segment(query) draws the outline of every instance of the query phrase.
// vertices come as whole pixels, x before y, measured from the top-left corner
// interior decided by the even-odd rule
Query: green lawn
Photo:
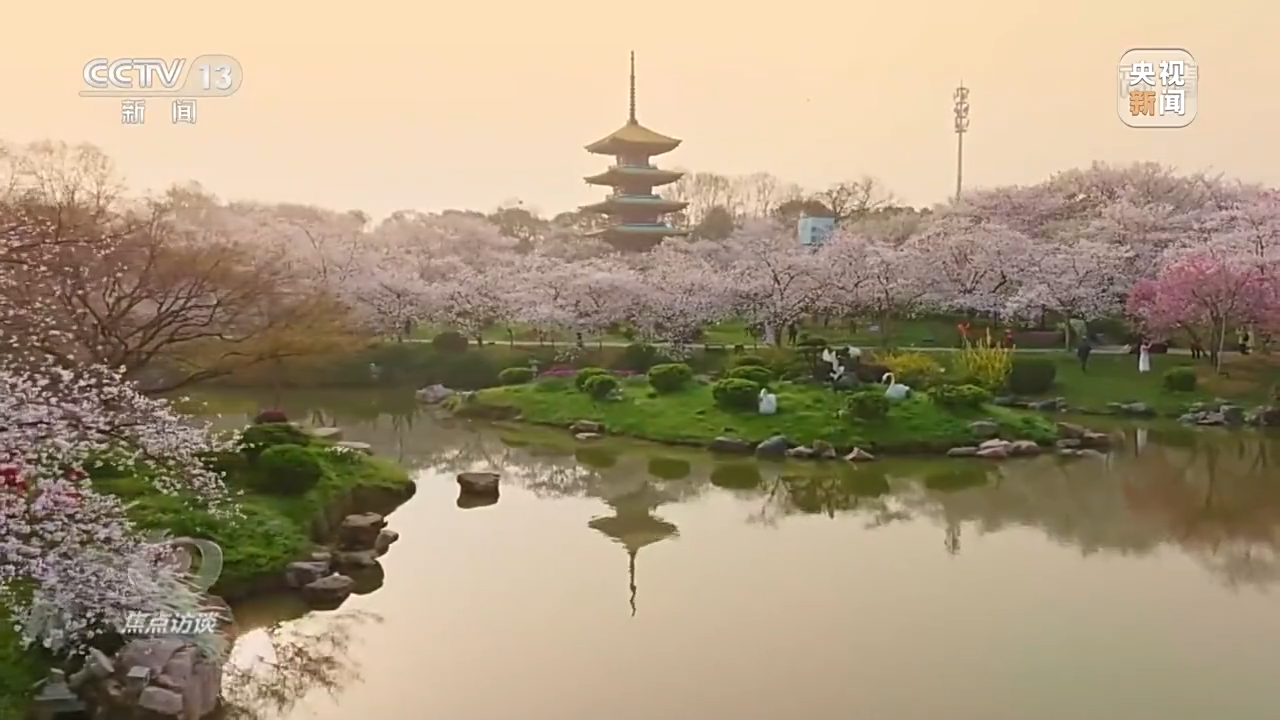
[[[873,452],[889,453],[936,452],[975,442],[967,424],[976,419],[990,419],[1000,424],[1004,438],[1049,441],[1056,436],[1052,423],[1035,415],[994,407],[957,413],[933,404],[925,395],[894,404],[887,418],[875,422],[836,417],[845,396],[821,388],[783,383],[777,385],[779,412],[773,416],[723,411],[714,404],[710,385],[698,383],[682,391],[664,395],[653,394],[647,384],[633,379],[625,383],[622,401],[595,401],[566,382],[553,380],[481,391],[475,400],[483,405],[516,407],[526,422],[565,426],[582,419],[602,422],[609,432],[659,442],[703,444],[719,436],[732,436],[756,442],[781,433],[801,445],[822,439],[840,448],[860,447]]]
[[[1247,358],[1231,357],[1224,365],[1227,376],[1219,376],[1204,360],[1196,361],[1185,355],[1153,355],[1151,373],[1138,373],[1137,356],[1095,354],[1090,358],[1088,372],[1082,371],[1075,356],[1068,353],[1042,353],[1034,356],[1054,362],[1057,367],[1055,388],[1042,396],[1065,398],[1072,406],[1090,409],[1101,409],[1111,402],[1141,402],[1151,405],[1163,414],[1176,414],[1191,403],[1219,398],[1255,405],[1269,403],[1270,389],[1280,382],[1280,362],[1273,362],[1267,357],[1251,356]],[[1163,374],[1174,367],[1194,367],[1199,379],[1197,391],[1186,393],[1170,392],[1163,387]]]

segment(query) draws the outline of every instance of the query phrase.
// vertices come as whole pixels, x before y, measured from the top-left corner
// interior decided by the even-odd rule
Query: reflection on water
[[[560,433],[450,423],[363,396],[356,409],[314,396],[286,406],[297,418],[319,404],[347,435],[419,469],[420,492],[390,521],[403,537],[386,559],[384,587],[349,601],[342,611],[285,623],[252,642],[312,646],[312,656],[340,660],[363,675],[358,680],[277,648],[275,656],[304,670],[277,679],[260,718],[562,718],[652,718],[908,718],[1108,720],[1272,717],[1280,695],[1271,671],[1280,659],[1280,603],[1266,591],[1280,578],[1280,490],[1275,437],[1180,428],[1123,429],[1125,440],[1107,462],[1047,457],[1004,463],[961,460],[806,463],[766,463],[609,441],[584,445]],[[453,474],[468,469],[499,469],[505,483],[501,502],[476,513],[458,511]],[[339,633],[322,629],[343,612],[375,613],[386,621],[357,626],[351,648],[317,647],[316,640],[278,639],[301,627],[323,639]],[[289,609],[240,612],[250,623],[293,617]]]

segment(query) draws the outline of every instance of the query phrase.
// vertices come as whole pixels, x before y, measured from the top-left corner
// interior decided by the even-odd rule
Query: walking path
[[[486,339],[485,345],[528,347],[551,347],[551,343],[543,343],[536,341],[520,340],[514,341]],[[899,346],[895,349],[925,352],[954,352],[960,349],[953,347],[921,346]],[[1114,355],[1121,355],[1129,353],[1125,346],[1098,346],[1093,349],[1093,354]],[[584,343],[588,347],[625,347],[633,343],[625,341],[593,341],[589,340]],[[1041,353],[1046,354],[1068,352],[1062,348],[1029,348],[1016,350],[1020,353]],[[1190,355],[1187,349],[1174,348],[1169,350],[1167,354],[1178,355]],[[572,346],[572,341],[556,342],[556,347]],[[411,339],[407,342],[430,342],[430,339]],[[732,348],[733,343],[709,343],[713,345],[721,345]],[[746,344],[748,348],[757,348],[762,346]],[[693,343],[691,347],[699,347],[704,343]],[[666,343],[653,343],[659,347]]]

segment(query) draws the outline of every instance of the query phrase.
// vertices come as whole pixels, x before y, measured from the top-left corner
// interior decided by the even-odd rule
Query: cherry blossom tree
[[[751,321],[775,333],[799,321],[807,314],[822,306],[828,287],[824,281],[825,269],[818,253],[798,245],[794,233],[784,226],[765,220],[754,220],[743,225],[728,241],[738,254],[727,270],[725,278],[731,285],[737,311]],[[778,333],[774,338],[780,343],[782,338]]]
[[[646,336],[665,340],[678,351],[696,337],[696,333],[708,325],[728,318],[732,313],[734,296],[722,273],[712,262],[692,252],[685,246],[667,242],[658,247],[642,260],[639,276],[642,287],[633,307],[632,322]]]
[[[917,259],[924,259],[936,277],[930,294],[932,302],[938,306],[956,310],[1003,314],[1010,311],[1010,299],[1018,286],[1018,282],[1033,259],[1028,252],[1031,241],[1026,235],[1001,224],[963,215],[947,215],[937,219],[922,233],[908,241]]]
[[[201,455],[229,448],[231,440],[217,441],[207,427],[193,424],[164,401],[140,396],[117,372],[99,367],[64,369],[46,366],[41,373],[0,366],[0,601],[10,608],[28,642],[38,642],[58,651],[80,647],[106,628],[119,627],[127,611],[154,611],[165,600],[138,583],[138,577],[173,576],[160,563],[164,549],[144,539],[131,525],[119,498],[96,491],[92,478],[96,473],[125,474],[151,484],[159,493],[184,496],[184,502],[202,504],[215,511],[229,512],[222,477],[201,464]]]
[[[1128,311],[1141,319],[1151,330],[1166,331],[1182,329],[1196,337],[1204,339],[1215,367],[1221,368],[1221,352],[1231,329],[1252,323],[1274,325],[1279,307],[1280,292],[1275,281],[1274,268],[1267,262],[1240,252],[1240,243],[1219,240],[1201,247],[1170,250],[1154,278],[1138,281],[1128,299]]]
[[[1058,243],[1040,242],[1026,250],[1035,261],[1026,265],[1017,287],[1006,307],[1012,315],[1027,317],[1046,311],[1057,313],[1064,318],[1064,343],[1068,348],[1071,343],[1071,319],[1088,321],[1111,315],[1122,309],[1124,300],[1123,289],[1128,286],[1124,280],[1130,252],[1127,248],[1094,240],[1081,239],[1072,242]]]

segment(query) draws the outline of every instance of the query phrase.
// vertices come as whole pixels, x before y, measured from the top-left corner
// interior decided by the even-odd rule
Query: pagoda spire
[[[629,580],[630,600],[631,616],[635,617],[637,610],[636,599],[637,591],[637,587],[635,578],[636,574],[636,559],[638,552],[635,548],[628,551],[629,559]]]
[[[629,94],[629,115],[628,124],[638,124],[636,102],[636,82],[635,59],[635,52],[631,50],[630,57],[630,71]]]

